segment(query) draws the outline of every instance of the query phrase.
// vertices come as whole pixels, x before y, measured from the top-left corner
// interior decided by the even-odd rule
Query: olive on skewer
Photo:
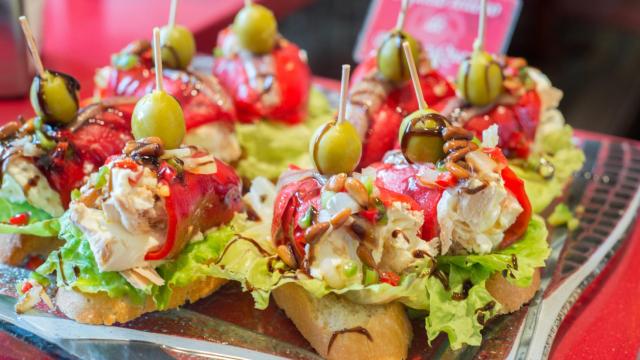
[[[407,62],[419,106],[418,110],[404,118],[399,131],[399,138],[402,152],[406,160],[411,163],[435,163],[445,158],[443,132],[447,125],[446,118],[428,107],[424,99],[420,82],[415,63],[411,57],[407,56]],[[407,55],[411,52],[410,44],[406,41],[402,47]]]
[[[351,123],[345,120],[347,90],[349,79],[350,65],[342,65],[342,73],[340,99],[340,104],[336,121],[324,124],[316,130],[310,142],[310,153],[314,165],[319,172],[324,175],[333,175],[341,173],[350,173],[355,170],[360,160],[362,153],[362,142],[356,130]]]
[[[195,39],[193,35],[186,27],[175,24],[175,20],[177,5],[177,0],[172,0],[170,12],[169,23],[160,29],[160,41],[162,52],[162,59],[163,65],[169,68],[180,69],[186,69],[190,63],[196,51]]]
[[[414,62],[418,61],[420,53],[420,46],[418,42],[413,36],[402,30],[403,28],[408,4],[408,0],[403,0],[401,11],[398,17],[396,27],[387,35],[378,49],[377,56],[377,61],[378,69],[382,76],[390,81],[399,82],[408,80],[410,76],[409,71],[408,64],[402,45],[405,41],[409,43]]]
[[[32,31],[25,16],[19,18],[37,73],[30,88],[30,101],[35,112],[44,121],[50,123],[59,123],[63,124],[68,123],[74,120],[79,107],[78,98],[78,92],[80,88],[78,81],[71,76],[66,74],[45,69],[40,58]]]
[[[182,109],[179,103],[175,98],[163,91],[162,84],[162,61],[156,61],[161,58],[160,51],[160,29],[154,28],[154,33],[153,43],[156,72],[156,89],[139,100],[134,109],[132,116],[132,133],[136,139],[140,139],[148,137],[157,137],[161,139],[165,149],[172,149],[180,146],[186,132],[184,116]]]
[[[245,1],[245,6],[236,15],[233,24],[233,30],[241,46],[253,53],[258,55],[269,53],[275,45],[277,37],[277,21],[272,11],[262,5],[256,4],[250,1]]]
[[[504,79],[501,66],[492,55],[485,51],[483,49],[486,15],[486,0],[482,0],[479,23],[478,36],[474,43],[474,48],[471,56],[464,60],[461,64],[458,73],[456,82],[461,96],[469,103],[476,106],[483,106],[491,103],[503,92],[503,81]]]

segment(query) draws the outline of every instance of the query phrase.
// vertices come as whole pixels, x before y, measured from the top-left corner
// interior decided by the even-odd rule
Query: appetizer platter
[[[343,64],[341,82],[314,83],[304,50],[280,35],[272,11],[248,0],[230,25],[219,33],[213,56],[196,56],[192,32],[176,23],[177,1],[173,0],[167,25],[153,29],[151,40],[136,40],[112,57],[110,65],[97,69],[92,99],[78,100],[79,82],[65,74],[43,68],[27,19],[20,18],[37,71],[30,94],[36,117],[7,121],[0,129],[3,167],[0,197],[0,328],[22,347],[61,358],[107,358],[130,357],[176,358],[319,359],[544,358],[550,356],[559,326],[576,301],[629,236],[640,206],[640,143],[573,131],[557,108],[562,95],[541,72],[520,59],[483,51],[487,1],[482,1],[477,39],[470,57],[462,61],[457,79],[448,79],[432,66],[422,44],[402,29],[409,2],[404,0],[396,23],[379,47],[354,70]]]

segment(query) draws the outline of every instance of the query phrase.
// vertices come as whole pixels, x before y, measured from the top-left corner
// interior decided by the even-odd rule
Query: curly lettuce
[[[217,262],[211,265],[210,271],[216,276],[240,282],[246,291],[251,291],[257,308],[264,309],[268,304],[271,292],[284,284],[295,282],[317,298],[332,293],[342,295],[357,303],[366,304],[381,304],[398,301],[413,309],[429,311],[425,321],[429,342],[442,332],[447,334],[452,348],[456,349],[465,344],[479,345],[484,321],[495,315],[501,307],[486,289],[485,282],[495,272],[506,272],[509,281],[518,286],[525,287],[530,285],[535,268],[542,267],[550,252],[547,240],[547,231],[542,219],[536,215],[531,221],[527,231],[521,240],[505,249],[484,255],[441,256],[434,262],[429,259],[420,260],[402,274],[400,282],[396,287],[383,282],[370,285],[357,284],[338,289],[329,287],[325,282],[299,274],[289,268],[277,257],[268,237],[268,229],[259,224],[248,228],[240,234],[234,235],[234,240],[228,242]]]
[[[319,90],[312,88],[310,95],[307,119],[303,123],[295,125],[288,125],[276,121],[264,120],[251,124],[236,124],[236,133],[245,155],[239,162],[237,168],[240,175],[252,179],[258,176],[263,176],[271,179],[275,179],[292,164],[304,168],[309,168],[311,164],[308,154],[308,142],[317,127],[331,119],[332,109],[327,99]]]

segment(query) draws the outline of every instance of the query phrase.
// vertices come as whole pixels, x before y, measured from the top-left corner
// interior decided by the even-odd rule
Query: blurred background
[[[570,124],[577,128],[640,139],[640,10],[640,0],[524,0],[519,19],[508,51],[510,55],[526,57],[531,64],[542,69],[565,94],[560,107]],[[0,89],[22,88],[21,92],[0,90],[0,117],[5,121],[29,110],[28,100],[22,96],[31,78],[19,77],[25,72],[24,47],[11,45],[22,36],[18,27],[10,21],[26,10],[41,32],[41,45],[45,66],[73,74],[84,84],[82,95],[89,96],[94,68],[108,64],[111,54],[136,38],[149,37],[151,28],[166,21],[169,1],[151,0],[0,0]],[[353,63],[353,49],[370,5],[369,0],[265,0],[260,2],[272,7],[279,18],[281,33],[307,50],[311,66],[316,75],[337,78],[340,63]],[[215,44],[216,32],[231,22],[235,13],[242,5],[242,0],[181,0],[177,21],[194,30],[200,51],[209,53]]]

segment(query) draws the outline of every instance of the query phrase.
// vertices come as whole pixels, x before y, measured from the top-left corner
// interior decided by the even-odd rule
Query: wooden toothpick
[[[155,66],[155,70],[156,90],[159,91],[163,91],[162,79],[163,69],[161,52],[160,37],[160,30],[157,26],[153,30],[153,49]]]
[[[404,41],[402,45],[404,50],[405,56],[406,57],[413,85],[420,110],[427,110],[428,106],[424,99],[419,77],[412,53],[410,45],[408,41]]]
[[[178,0],[171,0],[170,11],[169,16],[169,20],[168,24],[171,28],[175,26],[176,14],[177,8],[177,4]]]
[[[409,0],[402,0],[401,7],[397,20],[396,27],[397,30],[403,30],[404,25],[408,6]]]
[[[347,94],[349,81],[350,71],[350,65],[344,64],[342,68],[341,84],[339,106],[337,120],[337,125],[343,122],[346,116],[345,111],[346,113]]]
[[[45,69],[42,63],[35,40],[34,36],[31,29],[28,21],[25,16],[20,16],[19,19],[29,50],[37,72],[40,77],[45,77]]]
[[[487,0],[481,0],[481,5],[479,13],[479,17],[478,32],[477,37],[474,43],[473,47],[476,52],[483,49],[485,33],[486,17],[487,4]]]

